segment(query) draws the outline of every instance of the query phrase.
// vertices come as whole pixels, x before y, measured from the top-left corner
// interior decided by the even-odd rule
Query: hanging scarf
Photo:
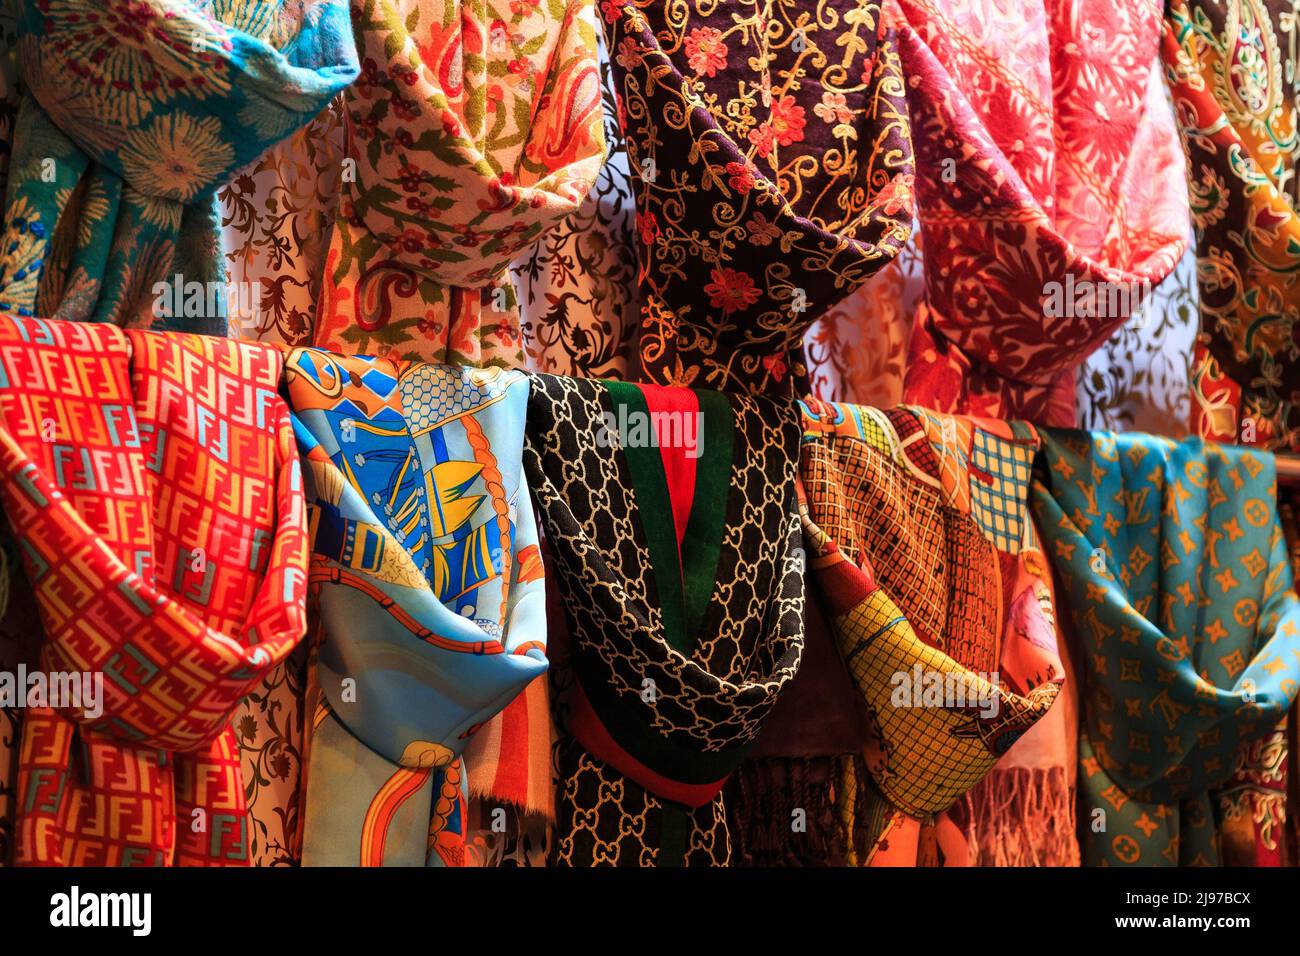
[[[595,178],[605,156],[591,0],[571,0],[555,9],[530,2],[507,4],[492,0],[354,0],[353,17],[362,59],[361,77],[345,97],[347,155],[355,165],[343,175],[343,194],[328,253],[326,279],[317,319],[315,344],[345,352],[366,351],[395,358],[474,364],[522,364],[517,303],[507,272],[509,261],[576,208]]]
[[[945,416],[910,408],[887,410],[812,402],[804,404],[800,474],[804,495],[804,529],[812,575],[829,618],[831,632],[870,715],[869,744],[860,758],[845,763],[837,798],[849,835],[848,862],[864,865],[958,864],[971,861],[971,840],[995,847],[1021,824],[1041,842],[1025,853],[1031,863],[1074,863],[1072,807],[1068,800],[1042,807],[1041,797],[1069,792],[1050,776],[1064,774],[1064,765],[1028,769],[1013,779],[1018,789],[996,796],[997,812],[975,820],[964,797],[1053,706],[1064,678],[1056,643],[1049,576],[1027,509],[1026,494],[1039,437],[1030,425]]]
[[[1187,212],[1180,192],[1168,190],[1167,168],[1178,164],[1178,149],[1155,69],[1161,0],[1051,0],[1041,7],[1000,4],[997,0],[901,0],[900,45],[918,174],[917,195],[927,294],[914,321],[904,391],[905,401],[952,412],[1072,425],[1077,365],[1127,320],[1136,302],[1172,269],[1185,249]]]
[[[1200,331],[1193,360],[1191,421],[1194,432],[1205,438],[1269,447],[1300,447],[1300,372],[1300,347],[1293,331],[1297,316],[1296,266],[1300,261],[1300,221],[1294,208],[1297,199],[1296,160],[1300,148],[1292,75],[1299,65],[1292,4],[1277,1],[1226,0],[1222,3],[1172,0],[1165,22],[1162,48],[1165,70],[1189,162],[1188,177],[1200,280]]]
[[[458,865],[464,861],[465,771],[460,757],[469,736],[546,669],[544,588],[531,503],[520,465],[528,384],[521,373],[389,362],[298,348],[287,359],[287,389],[308,474],[314,540],[311,575],[325,632],[316,664],[322,699],[316,713],[308,760],[302,861],[307,865]]]
[[[305,632],[307,542],[301,480],[287,409],[277,394],[281,365],[279,354],[222,339],[121,331],[113,327],[9,318],[0,323],[0,471],[5,512],[20,541],[46,633],[40,661],[44,672],[103,675],[102,715],[52,700],[23,713],[16,863],[53,865],[243,864],[249,860],[244,798],[230,716],[241,696],[291,651]]]
[[[570,614],[569,668],[557,688],[569,738],[561,748],[557,862],[566,865],[711,865],[731,861],[721,789],[799,664],[802,647],[802,575],[794,497],[796,425],[789,403],[712,392],[533,376],[524,462],[556,568],[559,591]]]
[[[1283,719],[1300,686],[1300,613],[1275,504],[1275,472],[1272,455],[1192,440],[1178,443],[1152,436],[1054,431],[1044,437],[1048,475],[1035,483],[1032,504],[1069,599],[1084,661],[1084,719],[1079,744],[1085,860],[1088,864],[1183,865],[1248,861],[1222,857],[1222,832],[1234,829],[1232,791],[1241,782],[1236,772],[1269,759],[1257,750]],[[1260,800],[1253,823],[1258,862],[1277,862],[1284,837],[1280,788],[1272,800]],[[1217,793],[1229,797],[1217,807],[1211,798]]]
[[[640,270],[646,301],[642,314],[641,361],[647,378],[667,384],[741,391],[791,390],[791,382],[806,376],[800,341],[811,322],[891,259],[909,235],[912,212],[912,165],[903,87],[893,32],[883,27],[878,0],[820,0],[813,6],[793,0],[674,4],[659,0],[607,0],[602,5],[636,196]]]
[[[346,8],[339,0],[318,0],[285,6],[244,2],[28,0],[19,18],[18,60],[25,93],[17,121],[13,161],[14,183],[7,197],[0,274],[0,309],[17,314],[159,326],[224,335],[227,331],[225,281],[218,254],[215,190],[232,172],[308,121],[357,74]]]

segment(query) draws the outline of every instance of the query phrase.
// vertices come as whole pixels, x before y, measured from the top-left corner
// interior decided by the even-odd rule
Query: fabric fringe
[[[1031,769],[1018,767],[1002,771],[994,770],[969,793],[972,860],[979,866],[1033,866],[1076,867],[1082,865],[1076,826],[1076,795],[1068,780],[1066,768]]]

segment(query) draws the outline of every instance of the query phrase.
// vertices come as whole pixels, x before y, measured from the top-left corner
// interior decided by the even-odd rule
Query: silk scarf
[[[307,536],[300,472],[286,406],[279,396],[280,354],[223,339],[122,331],[113,327],[7,317],[0,324],[0,470],[5,511],[20,542],[45,632],[40,664],[48,674],[103,675],[101,714],[73,703],[50,700],[23,713],[15,863],[47,865],[235,865],[249,861],[244,797],[230,716],[240,697],[293,649],[305,632]]]
[[[900,0],[899,41],[917,169],[917,204],[926,293],[914,317],[903,400],[943,411],[1073,426],[1075,373],[1081,361],[1113,333],[1178,261],[1186,246],[1187,209],[1179,190],[1169,190],[1166,170],[1179,164],[1177,143],[1156,70],[1161,0],[1050,0],[1029,6],[991,1]]]
[[[23,3],[18,25],[18,63],[24,94],[15,131],[12,187],[7,195],[0,273],[0,311],[151,326],[226,335],[228,291],[218,257],[215,190],[232,172],[311,119],[357,72],[346,6],[339,0],[314,0],[291,4],[245,2],[32,0]],[[249,304],[242,293],[235,304],[242,311]]]
[[[803,598],[794,484],[797,423],[790,403],[714,392],[534,375],[529,407],[525,467],[535,493],[572,639],[557,692],[565,735],[558,757],[560,783],[556,861],[560,865],[726,865],[731,856],[721,789],[800,663]]]
[[[346,155],[353,163],[342,178],[342,198],[332,234],[313,344],[343,352],[363,351],[393,358],[471,364],[522,365],[517,301],[507,273],[509,262],[575,209],[594,181],[605,155],[591,0],[552,4],[487,0],[353,0],[353,18],[362,57],[361,77],[344,98]]]
[[[1176,0],[1169,5],[1162,36],[1163,63],[1189,162],[1188,181],[1199,268],[1200,330],[1193,359],[1191,428],[1203,438],[1268,447],[1300,447],[1300,412],[1294,395],[1300,387],[1300,347],[1293,332],[1297,295],[1294,273],[1300,258],[1300,220],[1296,213],[1295,167],[1300,146],[1291,76],[1298,65],[1292,6],[1275,0],[1228,0],[1223,4]]]
[[[1241,785],[1258,787],[1260,780],[1242,779],[1237,771],[1262,756],[1252,751],[1273,735],[1300,689],[1300,612],[1275,503],[1275,470],[1272,455],[1190,439],[1180,443],[1147,435],[1048,431],[1044,439],[1046,474],[1035,482],[1031,501],[1070,605],[1084,663],[1084,703],[1079,745],[1085,863],[1096,865],[1216,865],[1220,863],[1278,863],[1283,841],[1283,788],[1250,802],[1245,815],[1231,792]],[[1224,858],[1225,834],[1238,845],[1242,826],[1251,829],[1252,859]]]
[[[313,545],[311,577],[325,634],[316,661],[321,697],[308,754],[303,847],[304,865],[460,865],[464,860],[466,793],[462,754],[468,738],[547,668],[544,585],[531,501],[520,471],[528,384],[522,373],[402,363],[296,348],[286,358],[287,390],[307,471]]]
[[[696,0],[680,5],[658,0],[610,0],[601,3],[636,196],[638,253],[643,294],[640,355],[645,378],[663,384],[738,391],[791,391],[806,373],[800,342],[810,323],[892,258],[911,232],[913,172],[903,85],[894,33],[884,27],[878,0],[821,0],[811,5],[790,0],[750,0],[722,5]]]
[[[800,472],[811,576],[827,613],[832,635],[869,712],[869,741],[862,761],[847,762],[838,789],[849,840],[848,860],[861,866],[971,863],[971,832],[982,824],[986,846],[1011,837],[1014,822],[1033,815],[1026,828],[1044,842],[1027,854],[1033,862],[1072,863],[1073,819],[1070,801],[1044,807],[1042,799],[1067,792],[1048,772],[1024,774],[1019,790],[1000,795],[998,812],[976,821],[963,798],[1053,706],[1065,678],[1056,643],[1050,577],[1025,501],[1039,436],[1030,425],[951,416],[905,407],[888,410],[813,402],[803,403],[803,438]]]

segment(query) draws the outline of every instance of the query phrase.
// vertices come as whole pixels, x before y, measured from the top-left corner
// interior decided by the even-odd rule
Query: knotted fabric
[[[342,178],[342,197],[329,248],[314,344],[337,350],[435,362],[522,365],[518,305],[507,272],[510,261],[577,208],[594,181],[605,156],[592,0],[547,4],[490,0],[354,0],[353,15],[362,61],[361,77],[345,96],[346,154],[353,165]]]
[[[301,477],[287,408],[277,392],[283,362],[276,351],[219,338],[122,331],[109,326],[5,317],[0,323],[0,489],[9,523],[18,537],[45,631],[40,667],[48,674],[103,676],[102,713],[52,700],[23,714],[16,863],[78,866],[247,864],[248,844],[244,794],[230,717],[240,698],[291,651],[304,634],[308,542]]]
[[[560,784],[556,859],[562,865],[725,865],[731,860],[721,789],[800,663],[803,599],[794,463],[798,428],[791,403],[704,391],[533,375],[525,458],[572,637],[566,672],[557,686],[562,730],[572,737],[559,749]]]
[[[287,389],[309,478],[313,548],[311,578],[324,631],[316,669],[321,693],[308,756],[303,863],[307,865],[461,865],[464,861],[467,793],[461,754],[471,734],[546,670],[545,592],[531,499],[520,470],[528,385],[523,373],[389,362],[301,348],[289,352]]]
[[[1109,865],[1216,865],[1222,862],[1266,862],[1267,858],[1224,860],[1221,837],[1245,808],[1257,828],[1261,851],[1270,845],[1275,863],[1284,822],[1279,818],[1284,780],[1273,798],[1243,805],[1231,792],[1260,782],[1235,776],[1258,743],[1273,734],[1300,690],[1300,612],[1275,503],[1275,468],[1272,455],[1190,439],[1180,443],[1148,435],[1047,431],[1044,438],[1047,473],[1034,483],[1033,506],[1072,612],[1083,662],[1083,718],[1079,747],[1085,863]],[[1229,798],[1216,807],[1211,795]]]
[[[0,265],[0,311],[227,334],[226,287],[219,260],[215,192],[233,172],[313,118],[357,73],[346,5],[340,0],[309,0],[294,4],[176,0],[31,0],[22,4],[18,25],[17,57],[24,94],[17,121]]]

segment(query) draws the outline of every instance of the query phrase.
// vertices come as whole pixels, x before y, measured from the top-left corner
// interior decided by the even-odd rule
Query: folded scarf
[[[1174,267],[1186,246],[1187,208],[1179,191],[1167,189],[1166,169],[1178,166],[1178,147],[1156,70],[1161,0],[1050,0],[1040,5],[1005,5],[995,0],[900,0],[899,41],[917,169],[917,203],[927,291],[913,322],[903,400],[944,411],[1073,426],[1074,379],[1078,364],[1127,320],[1137,302]]]
[[[731,861],[721,789],[800,663],[803,601],[794,471],[797,423],[789,403],[722,393],[533,375],[524,462],[570,621],[569,667],[556,687],[566,734],[558,755],[561,784],[555,862],[566,865],[710,865]]]
[[[1192,429],[1203,438],[1271,447],[1300,447],[1300,347],[1293,333],[1298,297],[1293,276],[1300,258],[1300,221],[1294,207],[1297,200],[1296,163],[1300,145],[1290,78],[1300,65],[1291,34],[1293,9],[1281,0],[1206,2],[1199,0],[1171,0],[1164,25],[1162,51],[1165,70],[1189,163],[1188,180],[1199,264],[1200,326],[1192,370]]]
[[[224,274],[219,264],[215,191],[233,172],[314,117],[358,72],[345,5],[339,0],[287,4],[246,2],[27,0],[18,21],[18,64],[25,91],[15,130],[11,188],[7,196],[0,270],[0,311],[227,334]]]
[[[321,692],[307,761],[303,856],[304,865],[458,865],[464,862],[466,817],[465,771],[460,757],[468,738],[547,668],[543,578],[530,497],[520,474],[528,385],[522,373],[388,362],[297,348],[286,359],[287,389],[307,473],[314,537],[311,574],[325,635],[318,652],[317,677]]]
[[[812,401],[802,404],[804,429],[800,473],[810,571],[828,616],[832,635],[869,713],[869,742],[861,758],[845,763],[838,799],[848,835],[847,861],[867,866],[970,863],[973,839],[994,846],[1019,825],[1042,841],[1030,853],[1033,863],[1072,863],[1072,810],[1069,800],[1035,808],[1031,795],[1065,793],[1051,775],[1065,768],[1044,764],[1016,781],[1020,792],[994,795],[1007,814],[984,821],[985,833],[976,836],[964,798],[1052,707],[1065,676],[1058,656],[1048,569],[1027,513],[1026,494],[1039,436],[1029,425],[950,417],[911,408],[877,409]]]
[[[119,331],[115,327],[7,318],[0,322],[0,494],[11,526],[19,539],[45,631],[40,665],[45,672],[103,674],[102,716],[64,705],[33,707],[23,714],[16,857],[17,864],[74,865],[242,864],[249,860],[244,798],[230,716],[240,698],[291,651],[305,632],[307,541],[301,478],[287,407],[277,393],[282,364],[276,352],[218,338]]]
[[[1049,431],[1043,436],[1047,474],[1034,482],[1033,507],[1071,607],[1084,660],[1083,717],[1079,746],[1085,861],[1090,864],[1157,866],[1247,861],[1222,857],[1223,831],[1234,811],[1231,799],[1217,807],[1211,796],[1238,787],[1237,772],[1269,760],[1255,749],[1274,734],[1300,688],[1300,612],[1275,503],[1275,471],[1272,455],[1190,440],[1180,443],[1145,435]],[[1261,863],[1284,837],[1266,812],[1255,818]]]
[[[646,378],[665,384],[740,391],[791,390],[806,374],[800,341],[811,322],[890,260],[909,236],[912,214],[912,164],[903,87],[894,34],[883,26],[878,0],[820,0],[812,5],[794,0],[675,4],[659,0],[608,0],[601,4],[636,195],[640,279],[645,294],[640,351]]]
[[[393,358],[472,364],[522,365],[518,310],[507,265],[543,233],[575,210],[595,178],[605,154],[591,0],[572,0],[551,6],[483,0],[353,0],[353,18],[362,57],[361,77],[345,96],[346,153],[356,166],[342,177],[342,201],[333,228],[314,344],[344,352],[366,351]]]

